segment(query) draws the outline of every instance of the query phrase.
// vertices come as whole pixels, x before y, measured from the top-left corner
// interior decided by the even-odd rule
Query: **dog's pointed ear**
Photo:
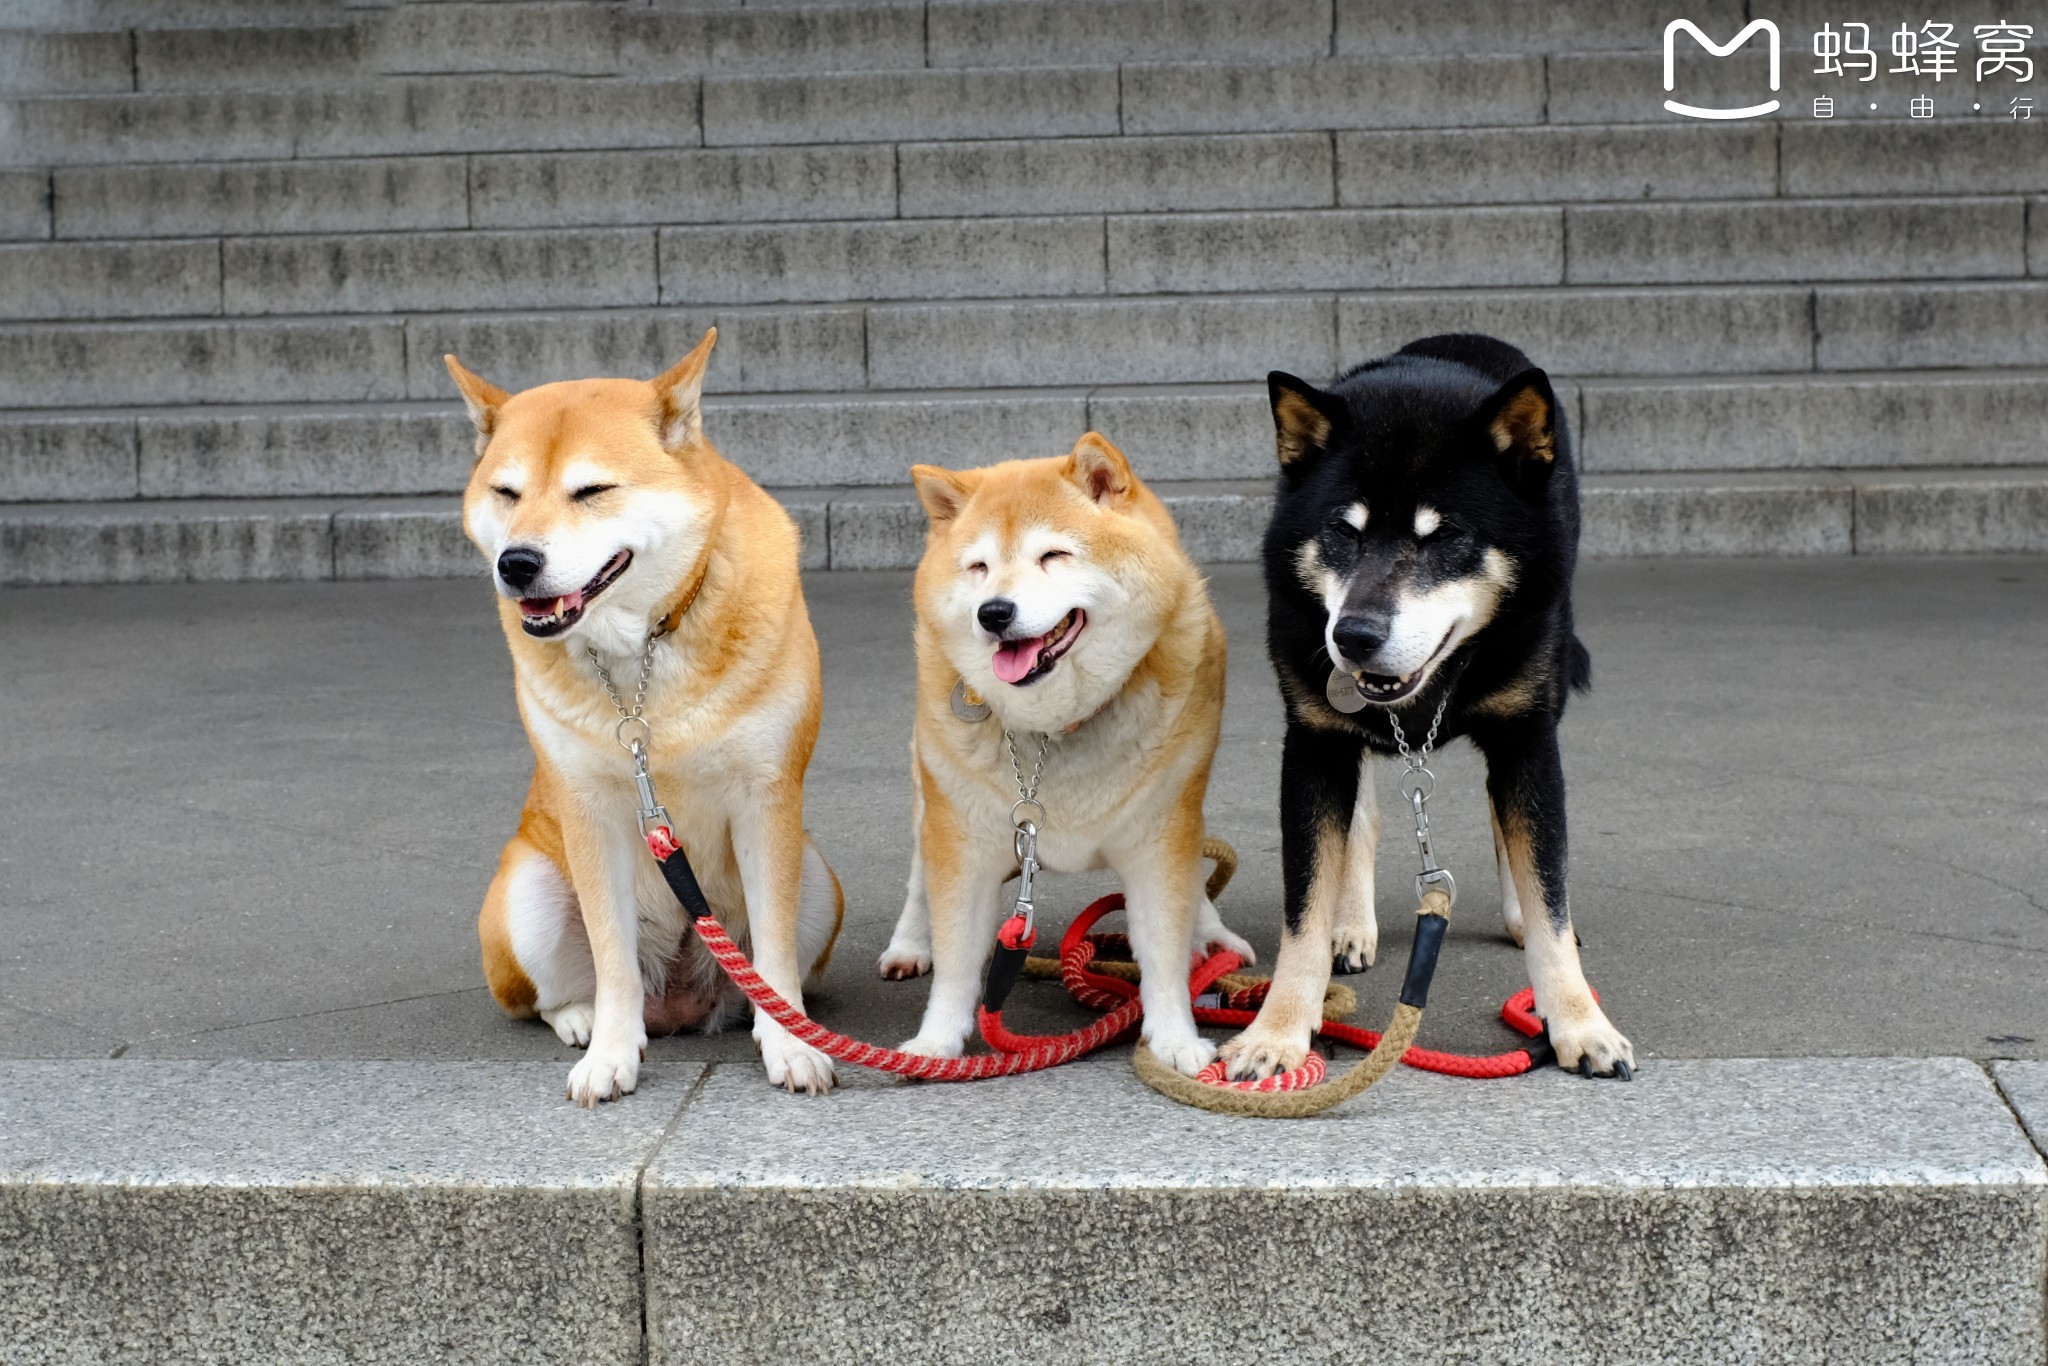
[[[1546,372],[1533,366],[1508,379],[1481,409],[1480,420],[1484,431],[1511,482],[1519,488],[1530,489],[1541,483],[1555,467],[1557,455],[1556,397]]]
[[[931,465],[912,466],[910,473],[917,492],[932,525],[936,526],[948,522],[957,516],[972,494],[973,484],[968,472],[954,471]]]
[[[658,399],[657,432],[665,449],[675,453],[698,441],[702,435],[701,392],[710,355],[717,339],[717,328],[711,327],[688,355],[651,382]]]
[[[510,397],[505,391],[470,371],[452,354],[444,354],[444,363],[460,391],[476,434],[476,453],[480,458],[495,429],[500,411]]]
[[[1268,375],[1269,396],[1275,425],[1277,458],[1283,471],[1294,473],[1304,470],[1326,449],[1344,416],[1341,404],[1334,397],[1288,373],[1275,371]]]
[[[1099,433],[1090,431],[1077,442],[1063,468],[1063,474],[1096,504],[1106,507],[1121,507],[1130,501],[1136,482],[1127,458],[1120,450]]]

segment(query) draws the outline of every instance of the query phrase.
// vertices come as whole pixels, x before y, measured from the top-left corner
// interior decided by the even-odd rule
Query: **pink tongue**
[[[993,658],[993,670],[999,680],[1013,685],[1025,677],[1036,663],[1042,649],[1042,637],[1021,640],[1001,642]]]

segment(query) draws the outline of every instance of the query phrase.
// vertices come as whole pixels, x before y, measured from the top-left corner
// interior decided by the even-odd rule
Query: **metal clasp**
[[[638,818],[643,838],[654,828],[671,825],[669,815],[656,796],[649,768],[648,750],[645,743],[637,738],[626,745],[633,758],[635,766],[634,776],[639,798]]]
[[[1427,800],[1433,791],[1434,775],[1426,766],[1412,762],[1400,779],[1401,792],[1410,800],[1415,822],[1415,835],[1421,866],[1415,880],[1416,895],[1420,900],[1431,886],[1440,887],[1450,901],[1455,904],[1456,888],[1451,873],[1439,865],[1433,850],[1432,836],[1426,809]]]
[[[1015,804],[1012,810],[1013,828],[1013,848],[1019,863],[1019,887],[1012,916],[1023,920],[1023,938],[1028,941],[1035,929],[1034,885],[1036,872],[1041,868],[1036,856],[1039,822],[1021,814],[1027,806],[1035,809],[1040,821],[1044,816],[1044,809],[1035,800],[1025,799]]]

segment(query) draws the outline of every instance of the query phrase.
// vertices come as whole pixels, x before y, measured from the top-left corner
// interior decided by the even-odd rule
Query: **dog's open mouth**
[[[1086,625],[1085,612],[1075,607],[1050,630],[1041,636],[1000,641],[993,658],[993,669],[999,681],[1016,686],[1027,686],[1046,676],[1072,645]]]
[[[1425,661],[1410,673],[1397,676],[1385,675],[1362,671],[1354,675],[1360,695],[1370,702],[1383,705],[1390,705],[1405,699],[1419,689],[1426,680],[1450,638],[1449,632]]]
[[[555,636],[567,631],[581,618],[591,601],[618,579],[631,563],[631,551],[622,549],[584,586],[569,594],[556,597],[524,598],[519,603],[522,627],[529,636],[544,638]]]

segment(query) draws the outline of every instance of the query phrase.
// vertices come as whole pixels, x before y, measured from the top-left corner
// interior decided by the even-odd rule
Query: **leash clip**
[[[635,764],[634,776],[640,803],[637,815],[643,838],[647,837],[654,829],[670,827],[670,815],[656,797],[650,772],[647,748],[642,740],[636,739],[627,745]]]
[[[1028,818],[1017,817],[1013,808],[1014,829],[1013,846],[1019,862],[1019,887],[1012,914],[999,933],[1000,941],[1008,948],[1028,948],[1035,940],[1035,914],[1034,893],[1035,875],[1041,866],[1036,857],[1038,823]],[[1018,807],[1025,806],[1027,802],[1019,802]],[[1027,804],[1036,807],[1037,803],[1033,801]]]

